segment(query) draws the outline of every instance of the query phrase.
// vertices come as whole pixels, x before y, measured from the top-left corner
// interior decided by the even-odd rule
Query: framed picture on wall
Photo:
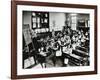
[[[38,78],[47,77],[69,76],[76,75],[84,75],[97,74],[97,6],[95,5],[89,5],[73,4],[55,3],[41,2],[21,1],[11,1],[11,78],[14,79]]]

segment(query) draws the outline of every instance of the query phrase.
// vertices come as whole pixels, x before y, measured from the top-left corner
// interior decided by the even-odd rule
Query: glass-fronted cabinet
[[[49,13],[47,12],[32,12],[32,29],[36,29],[49,28]]]

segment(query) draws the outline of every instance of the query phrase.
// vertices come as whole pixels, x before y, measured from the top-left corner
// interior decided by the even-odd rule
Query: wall
[[[68,13],[66,14],[67,22],[68,26],[72,26],[71,27],[72,30],[76,30],[78,25],[78,23],[77,25],[78,20],[89,20],[89,14],[81,14],[75,13],[77,14],[73,13],[75,14]],[[86,26],[88,26],[87,23]],[[73,18],[74,18],[74,19],[73,20]]]
[[[79,14],[78,17],[78,19],[82,19],[89,20],[89,15],[87,14]]]
[[[0,80],[10,80],[11,64],[11,4],[10,0],[0,0]],[[47,78],[31,79],[26,79],[29,80],[100,80],[100,57],[99,59],[100,53],[99,55],[100,51],[100,48],[99,50],[100,46],[100,42],[99,43],[98,41],[98,49],[99,49],[98,52],[98,74],[96,75],[89,75],[73,76],[57,77]],[[100,0],[35,0],[38,1],[43,1],[62,3],[66,3],[81,4],[85,4],[94,5],[98,5],[98,21],[100,21]],[[100,34],[100,30],[99,32],[100,28],[100,24],[98,22],[98,34],[99,34]],[[100,40],[100,36],[98,35],[98,39],[99,42]]]
[[[64,13],[58,13],[54,12],[49,14],[49,18],[50,30],[52,31],[53,28],[55,31],[59,30],[63,30],[62,29],[65,24],[65,19],[66,21],[65,17],[66,18]]]
[[[29,12],[24,11],[26,12],[23,12],[23,24],[29,24],[30,28],[32,27],[31,21],[32,23],[31,18],[31,12],[27,11]]]
[[[56,32],[58,30],[62,30],[62,29],[65,24],[65,14],[63,13],[58,13],[52,12],[54,13],[50,13],[49,16],[49,22],[50,26],[49,24],[50,28],[50,30],[51,32],[53,28]],[[31,12],[27,11],[29,12],[24,11],[26,12],[23,12],[23,24],[29,24],[30,28],[32,27],[31,20]],[[58,27],[59,27],[59,28],[58,29]]]

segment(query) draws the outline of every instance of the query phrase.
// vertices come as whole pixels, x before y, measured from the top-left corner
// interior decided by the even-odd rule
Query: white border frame
[[[62,73],[66,72],[64,73],[69,72],[79,72],[90,71],[94,71],[94,55],[95,57],[94,52],[94,16],[93,18],[94,13],[94,9],[86,9],[72,8],[68,8],[54,7],[38,6],[33,6],[21,5],[17,5],[17,75],[24,75],[35,74],[39,74],[54,73],[60,73],[64,72]],[[66,67],[53,68],[39,69],[34,69],[36,70],[32,69],[23,69],[22,66],[22,13],[23,9],[25,11],[43,11],[47,12],[45,11],[50,12],[62,12],[66,13],[64,12],[69,13],[86,13],[90,14],[90,27],[91,25],[90,30],[90,66],[86,66]]]

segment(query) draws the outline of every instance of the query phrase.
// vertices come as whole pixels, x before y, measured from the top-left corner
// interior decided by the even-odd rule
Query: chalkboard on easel
[[[31,34],[30,36],[30,31],[29,24],[24,24],[23,27],[23,34],[25,41],[26,45],[30,44],[31,42],[32,44]]]

